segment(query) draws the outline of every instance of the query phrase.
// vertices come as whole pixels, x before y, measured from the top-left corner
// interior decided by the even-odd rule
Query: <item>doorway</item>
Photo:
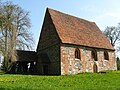
[[[93,67],[93,72],[97,73],[98,72],[98,68],[96,64],[94,64]]]

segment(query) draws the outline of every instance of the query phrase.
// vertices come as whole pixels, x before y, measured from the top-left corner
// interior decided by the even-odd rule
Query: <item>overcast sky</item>
[[[120,21],[120,0],[10,0],[14,3],[17,4],[23,8],[25,10],[29,11],[30,13],[30,17],[32,25],[31,29],[30,29],[33,34],[36,44],[37,47],[37,45],[41,29],[42,26],[45,13],[47,7],[50,8],[61,11],[62,12],[85,19],[96,23],[101,30],[103,30],[108,26],[117,26],[117,22],[118,24]],[[10,1],[8,0],[0,0],[3,1]],[[35,50],[36,48],[35,46]]]

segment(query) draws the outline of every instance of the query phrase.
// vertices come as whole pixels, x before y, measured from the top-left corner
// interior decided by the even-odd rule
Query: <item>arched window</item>
[[[80,51],[81,50],[77,49],[75,51],[75,58],[80,59],[81,59]]]
[[[92,60],[93,58],[96,62],[98,60],[97,57],[97,51],[96,50],[92,50],[91,54]]]
[[[109,56],[107,51],[104,51],[104,60],[109,60]]]

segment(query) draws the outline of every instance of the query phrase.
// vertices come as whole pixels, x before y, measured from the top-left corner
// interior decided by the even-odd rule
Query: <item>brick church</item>
[[[17,62],[18,62],[18,70],[21,71],[28,71],[27,65],[29,62],[32,66],[31,65],[29,69],[33,72],[33,71],[38,73],[39,74],[48,75],[46,74],[53,75],[62,75],[77,74],[83,72],[99,72],[105,70],[115,70],[117,69],[116,62],[115,50],[112,46],[109,41],[96,25],[95,22],[88,21],[77,17],[66,14],[52,9],[47,8],[40,36],[36,52],[24,51],[19,51],[19,55],[18,56],[19,58]]]

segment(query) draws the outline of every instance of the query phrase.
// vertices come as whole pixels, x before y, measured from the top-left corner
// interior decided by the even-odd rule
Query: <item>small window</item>
[[[77,49],[75,51],[75,58],[80,59],[81,59],[80,55],[80,51],[81,50]]]
[[[109,56],[107,51],[104,51],[104,60],[109,60]]]
[[[92,59],[95,59],[93,60],[98,61],[97,56],[97,51],[96,50],[92,50],[91,55]]]

